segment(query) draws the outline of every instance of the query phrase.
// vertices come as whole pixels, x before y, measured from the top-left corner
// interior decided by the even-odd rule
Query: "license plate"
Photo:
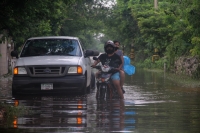
[[[45,84],[41,84],[41,90],[53,90],[53,83],[43,83]]]

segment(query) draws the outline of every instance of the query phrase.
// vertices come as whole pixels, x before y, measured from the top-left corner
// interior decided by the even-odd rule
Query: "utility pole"
[[[154,0],[154,8],[157,9],[158,9],[158,0]]]

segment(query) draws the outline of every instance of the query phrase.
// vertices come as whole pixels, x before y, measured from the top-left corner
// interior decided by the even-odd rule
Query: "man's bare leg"
[[[120,70],[120,85],[123,90],[123,87],[125,78],[125,74],[123,70]],[[122,90],[125,91],[123,93],[126,91]]]
[[[125,75],[124,71],[122,70],[120,70],[120,85],[123,86],[124,85]]]
[[[121,99],[124,99],[123,93],[120,85],[120,80],[112,80],[115,87],[116,88],[119,95]]]

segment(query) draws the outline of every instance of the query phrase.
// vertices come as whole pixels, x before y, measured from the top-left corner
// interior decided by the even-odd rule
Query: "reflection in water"
[[[14,100],[14,104],[18,106],[25,107],[29,110],[27,114],[23,114],[16,117],[13,122],[13,127],[16,128],[27,128],[31,129],[31,132],[40,131],[52,129],[51,132],[55,132],[53,131],[58,128],[60,130],[65,129],[70,130],[74,130],[78,131],[79,130],[83,128],[81,127],[87,127],[87,103],[86,98],[78,97],[74,98],[64,97],[46,96],[43,96],[39,97],[32,97],[20,99],[16,99]]]
[[[119,132],[130,133],[128,132],[145,133],[200,133],[200,92],[200,88],[184,88],[179,86],[163,77],[165,73],[159,73],[140,71],[137,69],[136,73],[132,76],[126,76],[126,80],[124,88],[126,91],[125,96],[125,100],[110,100],[103,101],[95,99],[95,91],[87,95],[71,95],[71,94],[64,96],[57,95],[53,96],[29,96],[27,97],[23,96],[11,101],[11,96],[5,98],[0,95],[1,102],[5,102],[16,106],[17,107],[23,107],[26,109],[24,113],[20,115],[16,115],[16,117],[11,123],[9,128],[2,128],[0,124],[0,132],[3,133],[9,132],[24,133],[69,133],[76,132],[98,133]],[[7,95],[11,92],[10,88],[1,88],[4,90],[3,95]]]
[[[115,100],[107,100],[109,101],[99,100],[97,102],[97,107],[96,112],[97,110],[96,117],[96,127],[97,127],[102,131],[108,131],[106,132],[113,131],[123,131],[124,129],[124,116],[125,110],[124,101],[122,100],[118,100],[119,99]]]

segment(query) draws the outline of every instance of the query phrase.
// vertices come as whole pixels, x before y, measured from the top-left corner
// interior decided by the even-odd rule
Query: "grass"
[[[185,87],[196,88],[200,88],[200,83],[199,79],[194,79],[186,75],[178,75],[170,72],[166,72],[165,75],[167,79],[176,83],[181,86]],[[144,69],[147,71],[158,72],[156,73],[164,72],[163,70],[159,69]]]
[[[16,117],[21,114],[23,114],[29,111],[23,107],[20,107],[20,108],[16,106],[10,105],[11,104],[0,103],[0,128],[3,127],[5,128],[10,126],[11,124],[12,126],[12,123],[15,117]]]
[[[199,88],[200,88],[200,81],[196,79],[194,79],[188,76],[184,75],[178,75],[171,73],[167,73],[167,79],[168,79],[175,82],[184,87]]]

